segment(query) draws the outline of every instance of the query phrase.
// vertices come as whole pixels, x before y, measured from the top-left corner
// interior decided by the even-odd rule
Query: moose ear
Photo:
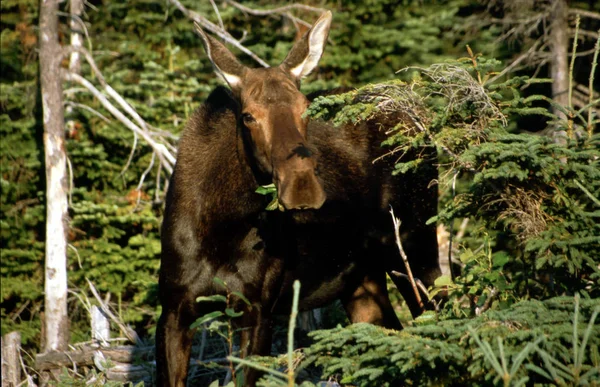
[[[281,65],[288,70],[295,78],[299,80],[312,72],[317,65],[323,53],[325,44],[327,40],[332,19],[332,13],[326,10],[319,18],[312,27],[293,47]]]
[[[198,23],[194,23],[197,32],[201,38],[206,52],[216,72],[230,87],[235,93],[241,86],[243,76],[246,71],[246,67],[240,63],[232,53],[222,44],[217,40],[204,32]]]

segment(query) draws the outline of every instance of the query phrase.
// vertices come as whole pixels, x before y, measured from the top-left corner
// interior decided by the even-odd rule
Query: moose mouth
[[[287,210],[296,210],[319,209],[324,203],[326,199],[326,194],[321,184],[317,178],[313,170],[295,171],[291,177],[286,179],[275,182],[279,195],[279,203]]]

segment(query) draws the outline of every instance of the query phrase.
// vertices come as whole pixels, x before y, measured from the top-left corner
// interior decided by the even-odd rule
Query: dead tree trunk
[[[553,80],[552,87],[552,97],[555,102],[564,106],[568,105],[569,74],[568,51],[569,47],[568,22],[568,6],[566,0],[553,0],[551,14],[550,39],[549,37],[551,58],[550,63],[550,73]],[[555,108],[554,113],[563,120],[567,119],[564,113]]]
[[[66,256],[68,217],[67,192],[67,165],[65,143],[62,89],[60,74],[61,54],[62,49],[58,40],[58,0],[42,0],[40,7],[40,75],[43,113],[46,180],[46,232],[45,255],[45,334],[43,351],[66,350],[68,342],[67,287]]]
[[[15,387],[19,386],[21,380],[20,355],[21,336],[19,332],[12,332],[2,336],[1,349],[1,360],[2,364],[1,368],[2,376],[2,387]]]
[[[80,32],[84,27],[82,24],[81,16],[84,8],[83,0],[70,0],[70,12],[71,16],[70,25],[71,32],[70,39],[71,47],[78,48],[82,47],[82,35]],[[73,50],[70,57],[69,64],[69,71],[79,74],[81,65],[80,55],[77,50]]]

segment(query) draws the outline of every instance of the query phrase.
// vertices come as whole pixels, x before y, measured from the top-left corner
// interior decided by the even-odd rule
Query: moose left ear
[[[312,27],[293,47],[281,65],[294,76],[298,81],[303,77],[311,73],[318,63],[323,53],[325,44],[327,40],[332,19],[332,15],[331,11],[325,11],[319,18]]]
[[[236,58],[226,47],[217,40],[204,32],[198,23],[194,23],[196,31],[201,38],[206,52],[217,74],[228,83],[234,93],[238,92],[241,86],[243,77],[247,69]]]

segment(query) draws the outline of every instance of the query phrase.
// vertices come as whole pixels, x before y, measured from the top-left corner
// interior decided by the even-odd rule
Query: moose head
[[[309,104],[308,100],[299,90],[301,79],[312,72],[321,58],[328,35],[332,18],[331,12],[327,11],[321,15],[312,27],[293,47],[285,59],[279,66],[266,68],[249,68],[240,63],[226,47],[214,38],[208,35],[196,24],[196,30],[202,38],[205,50],[216,72],[228,84],[241,107],[238,122],[249,136],[251,152],[261,173],[269,175],[277,188],[280,202],[286,209],[319,209],[327,198],[323,187],[315,173],[317,161],[307,142],[307,119],[302,116]]]

